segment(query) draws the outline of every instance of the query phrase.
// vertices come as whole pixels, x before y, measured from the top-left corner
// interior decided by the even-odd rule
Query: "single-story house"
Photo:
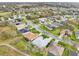
[[[46,25],[44,26],[50,30],[53,30],[55,27],[56,26]]]
[[[34,40],[32,42],[33,45],[35,45],[40,48],[46,47],[48,44],[52,39],[53,38],[48,38],[44,39],[42,38],[44,37],[40,36],[38,37]]]
[[[59,37],[61,38],[65,36],[66,35],[71,35],[73,33],[68,29],[62,29],[60,32],[60,36]]]
[[[64,25],[57,22],[55,22],[51,24],[46,24],[45,27],[46,27],[50,30],[54,30],[52,29],[56,28],[60,26],[62,26]]]
[[[45,23],[46,18],[39,18],[39,22],[41,23]]]
[[[21,15],[14,15],[14,19],[21,19]]]
[[[63,54],[64,50],[64,48],[60,46],[54,45],[51,43],[47,49],[48,52],[53,54],[57,56],[61,56]]]
[[[25,24],[19,24],[17,25],[16,26],[18,30],[19,30],[24,28],[28,26]]]
[[[22,35],[30,41],[34,40],[39,36],[31,32],[27,32]]]
[[[24,33],[28,32],[29,30],[26,28],[25,28],[18,30],[18,31],[23,34]]]
[[[16,22],[16,26],[17,25],[23,24],[20,22]]]
[[[55,56],[55,55],[49,52],[48,51],[48,56]]]
[[[69,52],[68,56],[77,56],[77,53],[69,50]]]
[[[75,31],[76,39],[79,39],[79,31],[77,31],[76,33]]]

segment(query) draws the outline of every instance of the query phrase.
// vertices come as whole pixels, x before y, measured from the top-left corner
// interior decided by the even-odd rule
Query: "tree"
[[[31,44],[31,42],[28,42],[26,48],[27,46],[27,50],[28,54],[29,54],[33,56],[42,56],[47,55],[47,53],[45,49],[43,48],[39,48]]]

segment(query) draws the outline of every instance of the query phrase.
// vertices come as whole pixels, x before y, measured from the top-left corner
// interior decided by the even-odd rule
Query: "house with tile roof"
[[[38,35],[31,32],[27,32],[22,35],[30,41],[35,40],[38,36]]]

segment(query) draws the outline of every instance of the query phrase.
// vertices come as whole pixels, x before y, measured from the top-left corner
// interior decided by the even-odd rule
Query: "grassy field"
[[[6,46],[0,46],[0,56],[21,56],[21,54],[14,50]]]
[[[1,31],[0,38],[0,43],[8,42],[14,39],[15,39],[17,34],[15,30],[14,30],[8,26],[4,26],[6,27],[0,27],[0,33]],[[13,34],[14,34],[14,35],[13,36]]]
[[[26,49],[26,43],[22,40],[16,40],[18,41],[14,41],[16,42],[12,44],[13,46],[21,51],[25,51]]]
[[[12,13],[10,12],[0,12],[0,16],[4,16],[3,17],[8,15]]]
[[[40,49],[37,47],[32,45],[31,42],[26,41],[23,39],[15,41],[12,43],[11,44],[12,46],[23,52],[29,54],[27,55],[36,56],[40,56],[47,55],[47,52],[45,50],[41,49]]]
[[[27,21],[25,16],[22,16],[22,20],[21,21],[22,23],[26,23]]]
[[[74,29],[73,31],[77,31],[79,28],[79,24],[76,23],[71,21],[68,21],[69,25],[70,23],[71,25]]]

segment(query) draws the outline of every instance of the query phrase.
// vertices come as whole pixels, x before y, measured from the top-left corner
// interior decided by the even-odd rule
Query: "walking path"
[[[12,46],[8,44],[0,44],[0,46],[3,46],[4,45],[12,49],[25,56],[30,56],[28,54],[24,53]]]

